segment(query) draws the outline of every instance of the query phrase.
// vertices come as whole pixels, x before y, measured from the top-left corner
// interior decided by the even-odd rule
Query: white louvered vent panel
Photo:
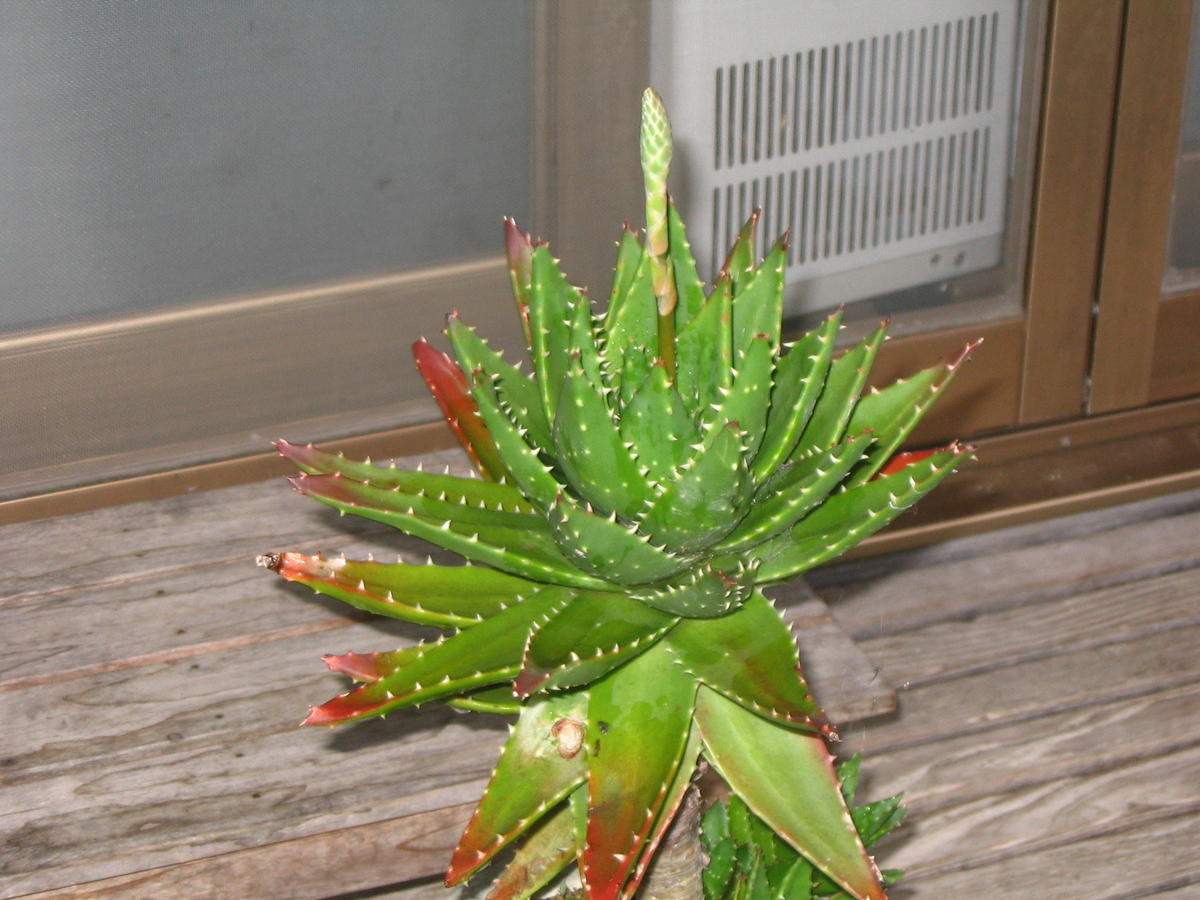
[[[758,0],[733,7],[718,0],[664,0],[653,7],[652,79],[666,97],[676,136],[680,192],[703,271],[713,277],[738,229],[754,208],[761,208],[760,253],[784,230],[792,233],[788,261],[789,313],[819,309],[996,265],[1001,255],[1012,124],[1019,0],[810,0],[795,2]]]

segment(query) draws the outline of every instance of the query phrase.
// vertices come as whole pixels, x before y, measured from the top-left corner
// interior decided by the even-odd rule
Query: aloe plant
[[[446,328],[454,359],[422,340],[413,345],[417,365],[482,477],[402,471],[283,441],[277,448],[303,471],[290,480],[298,491],[339,510],[386,523],[464,557],[466,565],[409,565],[274,552],[261,561],[280,575],[369,611],[446,629],[443,638],[400,650],[328,656],[324,661],[357,685],[311,710],[304,724],[331,726],[437,700],[462,709],[517,716],[489,784],[449,863],[448,885],[467,880],[512,844],[516,852],[492,889],[494,898],[527,897],[575,861],[591,900],[631,896],[639,886],[702,757],[714,766],[755,815],[852,898],[882,898],[881,880],[852,822],[825,740],[834,734],[802,677],[794,636],[762,589],[836,556],[883,526],[944,479],[971,451],[958,443],[920,454],[897,454],[902,442],[953,376],[966,352],[878,392],[862,393],[885,328],[834,358],[840,313],[790,344],[780,337],[786,236],[757,262],[754,215],[742,230],[711,290],[703,285],[666,183],[671,153],[670,129],[659,97],[650,90],[643,97],[641,155],[646,191],[645,239],[626,228],[620,240],[612,289],[603,313],[568,280],[545,245],[505,222],[509,274],[529,352],[531,372],[511,364],[454,313]]]

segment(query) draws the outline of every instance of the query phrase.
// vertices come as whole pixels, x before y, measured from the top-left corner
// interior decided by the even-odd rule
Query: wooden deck
[[[351,614],[337,604],[280,583],[251,565],[254,554],[272,549],[421,552],[415,543],[359,520],[339,519],[275,482],[0,527],[0,896],[321,898],[358,890],[354,896],[438,896],[424,880],[438,871],[493,763],[503,724],[434,708],[335,730],[294,729],[307,705],[342,688],[319,664],[323,652],[373,648],[413,639],[420,631]],[[824,650],[809,650],[826,702],[843,720],[889,708],[897,687],[900,711],[843,728],[844,749],[864,751],[867,795],[906,791],[911,821],[878,851],[882,864],[909,870],[895,899],[1200,896],[1200,491],[824,569],[811,582],[871,662],[856,661],[817,603],[794,608]]]

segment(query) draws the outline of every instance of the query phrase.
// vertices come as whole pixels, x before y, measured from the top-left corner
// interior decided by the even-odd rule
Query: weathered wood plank
[[[833,609],[836,618],[857,640],[907,630],[986,610],[1001,609],[1033,600],[1052,599],[1200,566],[1200,492],[1194,491],[1111,511],[1102,511],[956,541],[899,554],[836,565],[810,573],[809,581]],[[1151,512],[1162,506],[1173,513],[1152,521],[1128,520],[1133,511]],[[1095,519],[1113,527],[1094,531]]]
[[[989,796],[946,806],[931,814],[916,816],[879,850],[886,864],[910,871],[915,879],[956,870],[982,867],[1056,847],[1084,845],[1099,838],[1150,823],[1197,816],[1200,811],[1200,781],[1194,776],[1200,761],[1200,745],[1146,760],[1133,759],[1121,766],[1037,784],[997,796]],[[1157,854],[1143,858],[1143,866],[1157,859]]]
[[[1139,897],[1186,898],[1200,897],[1200,866],[1197,862],[1196,846],[1200,846],[1200,815],[1184,812],[1172,818],[1142,822],[1118,830],[1039,848],[1018,847],[990,861],[966,861],[962,867],[945,868],[938,872],[924,872],[915,867],[895,900],[941,900],[952,897],[985,897],[989,900],[1026,900],[1038,897],[1052,897],[1056,900],[1132,900]]]
[[[971,734],[867,757],[864,768],[872,795],[886,796],[902,792],[915,822],[947,807],[984,798],[1015,794],[1025,789],[1069,778],[1082,778],[1121,767],[1131,760],[1153,759],[1200,746],[1200,684],[1192,684],[1115,704],[1091,707],[1048,715],[979,734]],[[1153,785],[1144,784],[1146,802],[1155,802]]]
[[[0,526],[0,605],[87,586],[110,584],[253,556],[268,549],[304,549],[329,543],[335,548],[354,535],[387,535],[395,532],[379,524],[351,516],[343,517],[291,491],[284,480],[276,480],[102,509],[55,518]],[[415,467],[419,460],[429,470],[449,465],[458,475],[470,472],[464,455],[456,450],[399,460],[403,467]]]
[[[860,643],[869,658],[898,686],[903,687],[1066,652],[1099,646],[1200,623],[1200,567],[1123,585],[1052,600],[1027,603],[1019,607],[983,612],[960,620],[938,623],[916,630]]]
[[[436,860],[447,861],[474,805],[466,804],[421,814],[274,843],[169,867],[164,867],[25,896],[26,900],[49,900],[53,898],[121,898],[125,900],[198,900],[226,895],[235,884],[238,896],[263,900],[312,900],[426,876]],[[439,883],[421,886],[420,892],[450,898],[455,895]],[[401,892],[413,900],[415,892]]]
[[[1035,733],[1041,729],[1044,715],[1129,702],[1166,689],[1200,682],[1200,626],[1190,626],[1113,644],[1056,655],[944,681],[931,682],[900,693],[900,713],[887,719],[865,722],[844,730],[841,753],[861,752],[871,760],[880,754],[913,747],[941,747],[944,740],[982,734],[1017,723]]]

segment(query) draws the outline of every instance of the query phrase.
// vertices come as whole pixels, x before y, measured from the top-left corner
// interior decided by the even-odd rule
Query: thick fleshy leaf
[[[665,645],[690,675],[762,716],[792,727],[829,732],[828,723],[800,674],[798,650],[790,631],[774,607],[761,592],[756,591],[740,608],[725,616],[711,619],[684,619],[666,636]]]
[[[729,294],[714,291],[694,318],[677,334],[676,349],[676,381],[681,397],[693,412],[702,412],[719,403],[732,382],[733,355],[732,334],[732,306]]]
[[[639,530],[652,536],[655,541],[686,553],[705,549],[729,533],[742,515],[751,485],[741,426],[731,420],[705,444],[693,446],[694,456],[675,474],[674,479],[651,503],[639,522]]]
[[[662,802],[656,812],[654,824],[632,875],[622,890],[622,899],[629,900],[636,894],[663,839],[674,820],[694,776],[701,746],[699,730],[693,722],[688,740],[674,778],[664,795]]]
[[[885,338],[887,322],[884,322],[878,329],[853,348],[844,353],[831,364],[825,385],[806,427],[791,457],[805,456],[814,449],[826,449],[841,440],[862,390],[866,383],[872,363]]]
[[[713,294],[723,294],[734,296],[743,290],[753,274],[757,256],[755,247],[757,226],[761,215],[761,209],[755,208],[743,225],[730,249],[713,288]]]
[[[653,358],[653,353],[647,351],[657,343],[657,313],[651,278],[649,257],[643,252],[624,292],[610,303],[605,315],[605,339],[603,353],[605,369],[609,374],[611,386],[625,400],[636,391],[637,384],[627,384],[626,370],[629,356],[633,350],[645,359],[647,367]]]
[[[606,517],[561,495],[549,512],[549,522],[556,541],[563,554],[582,570],[617,583],[640,584],[659,581],[683,570],[692,562],[690,558],[677,555],[651,543],[648,539],[617,520],[614,515]]]
[[[690,453],[689,447],[699,440],[694,423],[675,386],[669,378],[663,365],[659,362],[653,368],[622,413],[619,424],[621,435],[624,441],[633,445],[632,451],[638,462],[649,470],[648,479],[655,482],[663,482],[669,479],[676,468],[685,462]]]
[[[311,709],[303,725],[328,725],[386,713],[394,709],[452,696],[513,678],[518,672],[528,632],[533,626],[565,605],[572,597],[570,590],[550,587],[534,593],[530,597],[472,628],[434,643],[421,645],[419,655],[410,658],[406,650],[399,668]],[[382,673],[392,666],[381,662],[377,669]],[[376,659],[386,659],[388,654],[379,654]]]
[[[570,863],[576,859],[577,851],[574,835],[574,814],[570,802],[562,804],[528,831],[524,840],[486,895],[485,900],[526,900],[548,884]]]
[[[498,398],[517,426],[526,430],[535,446],[550,446],[550,428],[543,409],[539,391],[534,381],[515,366],[505,362],[500,353],[494,350],[470,327],[465,324],[456,312],[447,317],[446,333],[450,340],[461,368],[468,375],[480,368],[495,386]]]
[[[311,444],[300,445],[281,440],[275,443],[278,452],[309,474],[336,474],[380,488],[418,495],[446,502],[465,504],[498,512],[533,513],[535,509],[512,484],[485,481],[454,475],[422,471],[419,465],[416,471],[400,469],[393,463],[387,466],[373,464],[370,460],[360,461],[351,460],[343,454],[324,451]]]
[[[776,536],[789,528],[829,495],[841,482],[871,444],[873,435],[863,433],[843,441],[830,449],[799,460],[780,471],[776,477],[767,481],[758,492],[748,512],[734,531],[717,546],[726,552],[748,548]]]
[[[778,350],[780,342],[784,280],[788,246],[787,235],[783,235],[774,245],[758,267],[746,280],[744,288],[736,291],[733,302],[733,337],[735,352],[747,352],[751,342],[760,335],[768,336],[773,353]]]
[[[588,756],[588,807],[587,840],[581,856],[581,872],[590,900],[615,900],[631,874],[676,776],[689,737],[696,684],[656,645],[627,664],[590,686],[587,738]]]
[[[438,521],[450,521],[457,525],[486,527],[519,528],[545,534],[548,530],[541,516],[525,512],[513,512],[476,505],[466,499],[458,498],[451,499],[450,494],[408,493],[398,487],[386,488],[354,480],[335,473],[331,475],[298,476],[307,483],[321,486],[330,496],[373,509],[423,517]]]
[[[607,400],[583,369],[579,356],[575,355],[571,360],[563,380],[553,430],[556,460],[574,492],[606,513],[614,512],[627,518],[641,508],[649,491],[643,472],[620,433]]]
[[[742,443],[749,459],[757,453],[763,436],[771,395],[772,376],[774,368],[774,350],[767,335],[757,335],[750,339],[746,348],[735,351],[736,364],[731,386],[718,405],[701,412],[701,439],[708,439],[713,428],[722,426],[727,422],[737,422],[744,435]]]
[[[675,312],[675,322],[677,330],[684,328],[699,311],[705,299],[703,284],[697,271],[695,260],[682,218],[672,199],[668,194],[667,202],[669,249],[678,300]]]
[[[822,738],[801,733],[776,725],[711,689],[702,687],[697,698],[696,718],[704,743],[704,753],[739,797],[780,836],[858,900],[885,900],[878,874],[858,836],[841,793],[831,757]]]
[[[505,216],[504,223],[505,245],[510,282],[527,347],[531,341],[531,334],[529,320],[529,295],[531,290],[533,249],[541,242],[534,242],[530,235],[521,231],[514,219]]]
[[[820,326],[801,337],[777,362],[775,379],[764,437],[752,467],[755,482],[760,483],[770,476],[790,455],[800,438],[824,386],[834,348],[842,314],[839,309]]]
[[[514,684],[514,690],[523,697],[535,692],[558,690],[587,684],[642,652],[665,634],[678,620],[618,593],[577,592],[575,599],[544,624],[535,628],[530,637],[522,669]]]
[[[757,576],[759,584],[782,580],[835,557],[888,523],[942,481],[971,453],[971,448],[953,444],[941,451],[894,473],[832,496],[788,532],[760,546],[759,554],[764,558]]]
[[[754,582],[754,567],[739,561],[717,558],[665,582],[629,589],[630,596],[653,608],[671,615],[692,618],[707,618],[724,615],[745,601],[752,591]]]
[[[506,474],[503,461],[480,416],[475,401],[471,396],[465,376],[449,356],[435,348],[422,338],[413,343],[412,350],[417,367],[453,431],[480,471],[489,480],[498,481]]]
[[[579,571],[558,549],[552,537],[534,529],[455,523],[368,505],[355,493],[357,483],[335,476],[317,476],[301,475],[288,478],[297,491],[344,512],[382,522],[471,559],[535,581],[545,581],[579,587],[603,589],[609,586],[606,582]]]
[[[533,824],[587,777],[587,754],[582,742],[587,716],[588,699],[585,692],[574,692],[537,699],[525,704],[505,745],[482,798],[457,845],[446,876],[446,884],[453,885],[467,877],[483,865],[510,841]]]
[[[494,615],[540,586],[536,583],[489,568],[466,566],[417,565],[350,560],[340,557],[311,556],[288,552],[277,555],[273,569],[285,579],[307,585],[314,590],[373,613],[439,627],[467,627]]]
[[[527,430],[518,424],[500,399],[495,381],[481,369],[473,373],[473,394],[477,401],[480,413],[506,463],[509,478],[524,496],[539,508],[546,509],[563,486],[539,456],[538,449],[530,444]]]
[[[922,371],[911,377],[897,382],[880,391],[868,392],[859,400],[847,428],[850,434],[865,429],[871,429],[876,441],[846,483],[849,488],[871,480],[890,459],[951,381],[962,363],[981,341],[977,340],[967,344],[957,355],[939,365]]]
[[[566,370],[572,348],[570,323],[577,305],[585,302],[578,290],[567,281],[556,260],[546,247],[535,247],[532,257],[532,281],[529,302],[531,334],[531,358],[547,421],[552,425],[558,402],[558,391]]]

